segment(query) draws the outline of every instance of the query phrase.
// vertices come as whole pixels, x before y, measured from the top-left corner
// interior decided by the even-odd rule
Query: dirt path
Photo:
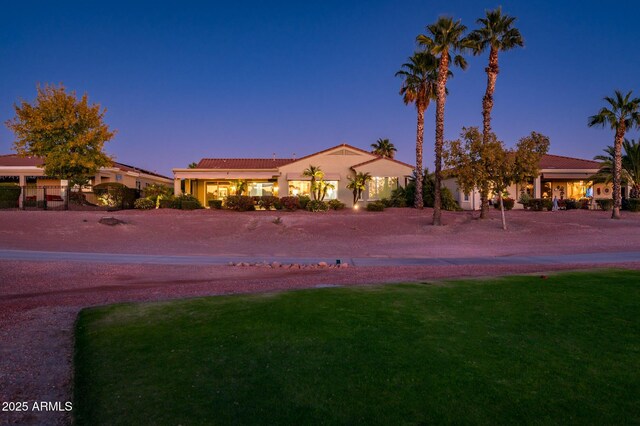
[[[615,259],[615,252],[631,252],[640,247],[640,214],[612,223],[601,212],[563,212],[559,214],[511,212],[511,230],[502,234],[496,218],[480,223],[467,213],[445,214],[445,227],[436,229],[427,225],[429,213],[405,209],[360,215],[350,212],[322,215],[304,213],[282,214],[284,226],[271,223],[277,212],[254,216],[225,212],[125,212],[118,215],[128,223],[114,228],[96,224],[103,212],[0,212],[0,249],[189,256],[276,256],[307,257],[344,255],[353,258],[410,258],[449,257],[449,263],[355,267],[343,269],[293,270],[194,264],[178,265],[94,263],[88,262],[0,260],[0,402],[72,401],[72,382],[73,326],[78,311],[84,307],[120,302],[152,301],[196,296],[276,291],[332,285],[363,285],[373,283],[407,281],[427,281],[453,277],[483,276],[585,268],[585,264],[560,263],[542,264],[451,264],[454,257],[501,256],[515,258],[523,256],[570,260],[574,253],[608,252],[616,266],[640,269],[640,262],[623,263]],[[67,424],[71,417],[65,412],[0,412],[0,424]],[[246,228],[251,218],[251,229]]]

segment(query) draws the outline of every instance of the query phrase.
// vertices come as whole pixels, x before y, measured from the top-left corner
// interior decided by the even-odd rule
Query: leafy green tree
[[[622,202],[621,197],[622,155],[622,147],[626,131],[634,127],[640,128],[640,98],[631,98],[633,92],[629,91],[625,96],[620,91],[616,90],[613,97],[605,97],[604,99],[608,105],[604,107],[595,115],[590,117],[588,123],[588,127],[599,126],[604,127],[608,125],[613,130],[615,130],[614,145],[613,180],[613,195],[614,205],[612,215],[612,219],[620,219],[620,211]]]
[[[14,148],[19,155],[41,157],[44,161],[44,172],[48,176],[69,180],[72,186],[85,184],[100,168],[112,165],[112,159],[103,152],[104,144],[113,138],[114,134],[103,121],[106,109],[101,109],[99,104],[90,104],[86,93],[79,100],[74,92],[68,93],[63,85],[47,85],[37,88],[37,96],[34,104],[24,101],[14,105],[16,116],[6,122],[7,127],[15,133]]]
[[[197,168],[198,164],[199,163],[193,162],[188,165],[189,170],[190,169],[194,169]]]
[[[622,166],[621,171],[621,182],[627,184],[629,188],[629,198],[640,198],[640,143],[634,140],[625,139],[623,143],[623,153],[621,162]],[[592,177],[593,181],[609,183],[613,181],[613,172],[615,160],[615,148],[609,145],[604,151],[607,155],[599,155],[594,157],[594,160],[601,161],[601,165],[597,174]]]
[[[504,210],[503,195],[512,184],[525,182],[539,175],[539,164],[541,157],[547,153],[549,146],[549,138],[533,131],[529,136],[520,139],[515,150],[506,149],[502,141],[499,141],[494,133],[489,133],[487,140],[477,127],[462,128],[461,139],[447,142],[447,149],[445,157],[445,164],[451,168],[459,186],[464,193],[468,194],[481,185],[487,183],[489,187],[498,196],[500,204],[503,230],[507,229]]]
[[[467,66],[466,60],[459,54],[467,50],[469,45],[464,36],[467,27],[456,21],[449,17],[441,17],[434,23],[426,27],[428,34],[417,35],[417,42],[432,54],[439,58],[436,86],[436,116],[435,153],[435,168],[434,173],[435,181],[433,225],[441,226],[441,198],[440,194],[442,177],[442,159],[444,139],[444,117],[446,97],[446,87],[451,62],[464,70]]]
[[[393,143],[388,139],[379,138],[376,142],[370,145],[373,149],[372,153],[376,155],[393,159],[397,150]]]
[[[438,60],[434,55],[429,52],[416,52],[401,68],[395,75],[404,79],[401,87],[400,92],[406,105],[415,103],[417,114],[416,149],[416,166],[415,171],[418,181],[416,187],[417,189],[413,203],[416,209],[422,209],[424,205],[422,193],[423,148],[424,134],[424,114],[431,100],[436,99],[436,85],[438,65]]]
[[[352,190],[353,196],[353,203],[355,206],[357,202],[361,197],[362,193],[366,187],[366,184],[371,181],[372,177],[369,172],[358,172],[355,176],[347,178],[349,182],[345,188]]]
[[[485,17],[477,20],[481,27],[471,32],[467,38],[469,44],[473,51],[474,55],[480,55],[489,47],[489,62],[485,70],[487,74],[487,85],[482,105],[483,113],[483,128],[484,142],[489,141],[491,130],[491,114],[494,103],[493,97],[497,78],[499,72],[498,57],[499,52],[510,50],[524,45],[524,41],[519,30],[512,25],[517,18],[502,14],[501,6],[496,9],[486,11]],[[481,218],[487,217],[489,205],[488,201],[489,189],[488,184],[484,183],[480,186],[481,202]]]

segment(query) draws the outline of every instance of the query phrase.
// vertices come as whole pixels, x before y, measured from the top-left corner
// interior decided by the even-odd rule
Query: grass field
[[[161,303],[118,305],[82,310],[77,323],[76,336],[74,413],[78,424],[157,424],[354,423],[363,424],[436,423],[619,424],[640,422],[640,273],[624,271],[556,274],[547,278],[525,277],[430,284],[406,284],[351,288],[329,288],[272,294],[204,298]]]

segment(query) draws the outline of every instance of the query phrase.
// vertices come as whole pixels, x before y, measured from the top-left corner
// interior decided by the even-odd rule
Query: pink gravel
[[[472,213],[444,213],[445,227],[430,227],[431,210],[390,209],[381,213],[344,211],[321,214],[274,212],[176,211],[172,210],[115,212],[0,212],[0,249],[165,254],[324,256],[460,257],[634,251],[640,247],[640,215],[625,214],[620,222],[609,220],[607,212],[577,211],[539,213],[519,211],[508,212],[509,231],[501,231],[496,211],[488,221],[475,220]],[[578,269],[577,265],[439,266],[417,266],[303,270],[291,270],[218,266],[120,265],[53,262],[0,261],[0,401],[72,401],[72,376],[73,325],[78,311],[84,307],[127,301],[144,301],[238,293],[279,291],[328,285],[353,285],[405,281],[428,281],[456,277],[492,276],[519,273],[543,273],[554,270]],[[31,424],[68,424],[71,417],[64,413],[0,413],[0,423]],[[113,227],[97,224],[100,218],[108,214],[124,220],[126,224]],[[640,263],[619,265],[597,265],[601,267],[613,266],[640,269]],[[272,223],[277,216],[282,218],[282,225]]]

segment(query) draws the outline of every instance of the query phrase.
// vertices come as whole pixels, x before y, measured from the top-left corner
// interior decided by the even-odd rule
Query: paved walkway
[[[313,258],[295,257],[251,256],[242,257],[236,256],[188,255],[158,255],[136,254],[67,252],[12,250],[0,249],[0,260],[45,261],[66,261],[115,264],[152,264],[175,265],[225,265],[231,262],[279,262],[283,264],[309,264],[321,262],[334,263],[338,261],[356,266],[440,266],[463,265],[521,265],[525,264],[548,265],[571,264],[608,264],[617,263],[640,262],[640,251],[628,252],[594,253],[524,256],[475,257],[443,258],[381,257],[338,257],[334,258],[322,257]]]

